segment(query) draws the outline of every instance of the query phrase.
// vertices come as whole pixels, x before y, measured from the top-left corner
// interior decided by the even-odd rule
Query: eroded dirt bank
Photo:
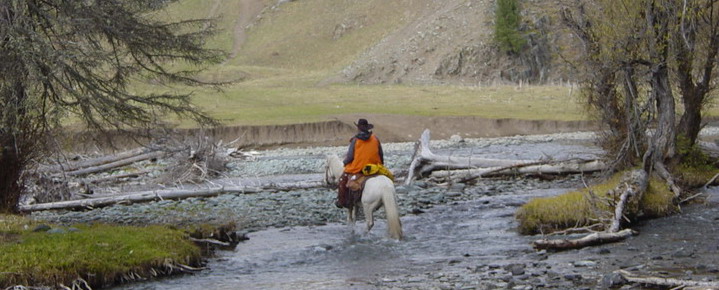
[[[253,126],[228,126],[204,130],[206,134],[226,143],[234,141],[237,146],[244,148],[266,149],[279,147],[344,146],[357,131],[353,124],[360,118],[365,118],[375,125],[374,131],[384,143],[393,142],[415,142],[425,129],[431,129],[433,139],[448,139],[454,135],[469,138],[502,137],[506,136],[546,134],[596,130],[595,122],[585,121],[527,120],[511,119],[491,119],[469,116],[412,116],[381,114],[357,114],[355,115],[336,115],[326,121],[300,124]],[[114,139],[115,146],[119,149],[135,148],[137,144],[118,136]],[[78,151],[97,150],[98,147],[88,142],[81,142],[72,146]],[[182,137],[193,136],[199,133],[200,129],[175,129],[175,133]]]

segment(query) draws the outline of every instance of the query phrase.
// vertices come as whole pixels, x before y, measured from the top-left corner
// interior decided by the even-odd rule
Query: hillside
[[[559,74],[550,68],[558,62],[552,58],[553,49],[547,45],[549,18],[536,12],[548,10],[540,5],[525,5],[525,21],[532,43],[527,55],[510,57],[499,51],[492,42],[493,22],[495,0],[405,0],[395,1],[373,0],[362,1],[350,0],[279,0],[215,0],[211,1],[185,0],[171,9],[171,13],[183,17],[218,17],[222,32],[210,43],[231,53],[223,69],[238,70],[245,66],[245,77],[260,77],[269,71],[254,72],[246,67],[282,70],[322,72],[321,84],[353,82],[372,84],[392,83],[435,84],[449,83],[471,85],[532,79],[532,75],[543,74],[536,80],[547,81],[559,80]]]

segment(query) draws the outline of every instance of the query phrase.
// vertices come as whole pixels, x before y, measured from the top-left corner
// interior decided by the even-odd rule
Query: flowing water
[[[248,241],[240,243],[234,251],[219,252],[219,257],[209,260],[209,269],[196,274],[139,284],[128,285],[125,289],[374,289],[385,283],[398,282],[396,277],[405,277],[403,283],[420,287],[428,283],[441,281],[444,276],[451,277],[452,272],[463,272],[491,262],[499,265],[521,262],[523,256],[534,252],[530,245],[532,238],[518,235],[514,230],[516,226],[513,216],[516,207],[531,197],[554,195],[566,190],[559,188],[531,190],[526,192],[484,197],[469,201],[435,207],[422,214],[401,217],[406,238],[400,242],[385,238],[386,226],[381,218],[369,234],[364,234],[365,225],[361,220],[355,227],[355,233],[345,224],[331,224],[323,226],[276,228],[250,233]]]

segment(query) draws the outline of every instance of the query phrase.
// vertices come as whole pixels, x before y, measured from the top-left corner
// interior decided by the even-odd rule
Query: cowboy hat
[[[359,128],[363,128],[367,130],[373,129],[373,124],[368,123],[367,119],[361,118],[354,124]]]

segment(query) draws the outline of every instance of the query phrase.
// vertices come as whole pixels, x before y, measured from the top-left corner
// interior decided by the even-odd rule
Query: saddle
[[[372,177],[379,175],[384,175],[393,180],[394,178],[391,172],[383,166],[378,164],[367,164],[360,173],[350,174],[344,173],[340,182],[346,178],[346,184],[345,182],[346,192],[340,186],[340,191],[338,197],[340,204],[339,206],[350,208],[361,200],[364,187],[367,180]]]
[[[359,174],[350,174],[348,178],[347,187],[348,187],[350,191],[358,191],[361,193],[364,187],[364,185],[366,181],[370,176],[365,175],[361,173],[357,173]]]

